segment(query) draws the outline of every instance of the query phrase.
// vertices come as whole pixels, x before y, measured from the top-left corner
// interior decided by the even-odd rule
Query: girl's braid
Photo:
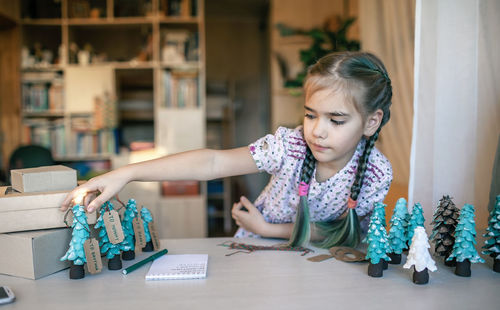
[[[307,145],[306,147],[306,153],[303,165],[302,167],[300,181],[309,184],[313,173],[315,168],[315,163],[316,161],[309,147]]]
[[[359,158],[358,162],[358,166],[354,181],[351,190],[351,194],[350,196],[352,200],[356,201],[360,192],[363,183],[364,177],[368,162],[369,157],[372,150],[374,146],[376,141],[378,138],[381,127],[379,127],[375,133],[366,141],[365,146],[363,153]]]

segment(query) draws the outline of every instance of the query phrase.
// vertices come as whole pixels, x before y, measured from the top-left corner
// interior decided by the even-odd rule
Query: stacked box
[[[55,229],[33,231],[12,233],[0,234],[0,248],[3,252],[0,256],[0,273],[31,279],[37,279],[51,274],[69,267],[70,263],[67,261],[60,261],[60,259],[65,253],[71,239],[71,229],[67,228]]]
[[[37,279],[69,267],[69,261],[60,262],[60,259],[68,249],[71,238],[71,229],[66,226],[65,219],[69,226],[72,222],[72,214],[59,211],[60,207],[67,194],[77,185],[76,170],[62,166],[48,166],[36,168],[12,170],[11,175],[13,187],[0,187],[0,249],[2,253],[0,257],[0,273],[32,279]],[[96,224],[96,213],[87,214],[89,224]]]
[[[58,210],[69,191],[38,192],[34,193],[12,193],[6,194],[8,187],[0,187],[0,233],[32,230],[54,228],[67,227],[64,221],[65,213]],[[96,212],[88,214],[88,224],[95,224],[96,220]],[[67,215],[67,221],[71,226],[71,219]]]

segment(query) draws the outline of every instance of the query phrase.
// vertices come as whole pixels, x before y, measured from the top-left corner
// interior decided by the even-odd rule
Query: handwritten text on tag
[[[100,254],[99,245],[98,241],[94,238],[89,238],[91,239],[87,239],[84,243],[84,250],[87,262],[87,266],[88,270],[91,274],[95,274],[98,273],[102,271],[102,262]]]
[[[124,240],[124,235],[122,227],[118,213],[114,210],[104,211],[103,218],[107,234],[109,239],[112,244],[118,244]]]

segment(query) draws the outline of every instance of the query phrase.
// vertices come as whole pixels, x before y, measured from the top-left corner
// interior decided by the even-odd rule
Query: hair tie
[[[347,203],[349,209],[353,209],[355,208],[357,204],[357,200],[354,200],[350,197],[349,196]]]
[[[308,194],[309,185],[307,184],[303,181],[301,181],[299,185],[299,196],[307,196]]]

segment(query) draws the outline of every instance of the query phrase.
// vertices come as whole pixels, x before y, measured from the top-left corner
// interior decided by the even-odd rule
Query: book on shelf
[[[22,77],[22,94],[23,110],[26,112],[62,112],[64,109],[64,93],[63,80],[60,74],[56,72],[25,72]]]
[[[163,73],[163,86],[164,94],[163,98],[164,106],[170,108],[195,108],[199,107],[198,76],[197,72],[189,71],[173,71],[165,70]]]
[[[64,120],[30,119],[23,122],[23,139],[24,143],[29,144],[41,145],[51,150],[53,156],[64,156],[66,152],[65,131]]]

